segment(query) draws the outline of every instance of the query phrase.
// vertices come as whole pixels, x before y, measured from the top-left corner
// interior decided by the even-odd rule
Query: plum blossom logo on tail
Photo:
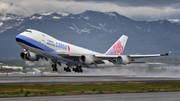
[[[115,55],[121,55],[123,51],[123,46],[122,46],[120,41],[118,41],[113,47]]]

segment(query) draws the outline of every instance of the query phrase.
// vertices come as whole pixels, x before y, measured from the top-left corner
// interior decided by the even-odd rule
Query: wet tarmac
[[[37,75],[29,74],[7,74],[9,75],[4,74],[0,74],[0,84],[37,84],[44,83],[48,84],[65,83],[88,83],[105,82],[157,82],[174,81],[180,81],[180,79],[178,76],[177,78],[173,77],[138,77],[134,76],[118,75],[83,75],[74,75],[54,74],[35,74]]]
[[[180,92],[160,92],[156,93],[158,92],[154,93],[134,93],[118,94],[102,94],[86,95],[76,95],[54,96],[50,96],[38,97],[40,96],[32,97],[23,97],[7,98],[0,98],[1,101],[179,101],[180,99]]]

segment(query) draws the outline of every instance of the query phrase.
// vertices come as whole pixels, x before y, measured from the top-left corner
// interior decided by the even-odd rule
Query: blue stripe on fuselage
[[[35,40],[30,38],[23,35],[17,35],[16,37],[16,41],[19,42],[20,42],[34,48],[49,52],[58,53],[53,51],[56,51],[43,44]]]

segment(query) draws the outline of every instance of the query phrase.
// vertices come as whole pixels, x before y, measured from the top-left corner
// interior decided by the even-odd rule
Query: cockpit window
[[[27,32],[33,33],[31,32],[33,31],[28,30],[24,31]]]

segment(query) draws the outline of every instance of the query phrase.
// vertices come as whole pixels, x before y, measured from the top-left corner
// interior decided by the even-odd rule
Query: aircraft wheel
[[[54,67],[57,68],[57,66],[58,65],[54,64]]]
[[[80,69],[80,72],[83,73],[83,71],[84,70]]]
[[[58,68],[55,68],[56,73],[58,70]]]
[[[58,71],[57,66],[56,64],[52,64],[51,67],[52,67],[52,71]]]
[[[79,71],[78,70],[77,68],[73,69],[75,70],[75,73]]]
[[[71,72],[71,69],[69,69],[69,72]]]
[[[69,68],[66,68],[66,72],[69,72]]]

